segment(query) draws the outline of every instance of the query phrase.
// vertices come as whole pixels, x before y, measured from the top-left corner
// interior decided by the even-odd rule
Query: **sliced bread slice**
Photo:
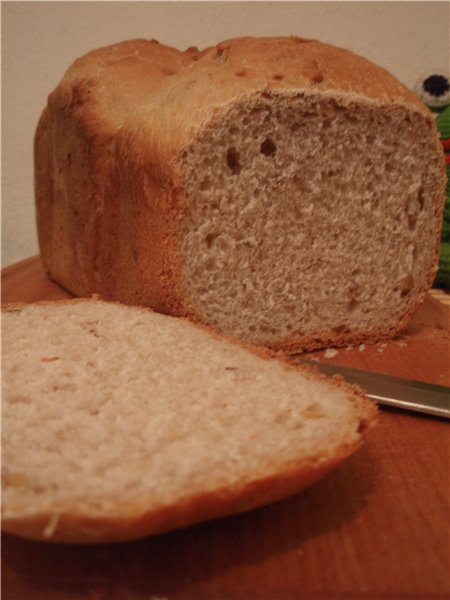
[[[350,455],[360,444],[375,419],[376,407],[357,389],[338,381],[326,380],[316,372],[291,365],[265,352],[244,347],[179,318],[162,315],[145,309],[92,299],[8,306],[3,313],[3,530],[23,536],[48,541],[95,543],[133,539],[245,510],[286,497],[312,483]]]

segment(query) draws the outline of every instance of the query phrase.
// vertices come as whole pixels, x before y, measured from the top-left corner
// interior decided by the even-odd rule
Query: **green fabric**
[[[439,264],[439,268],[433,285],[449,289],[450,289],[450,196],[447,192],[446,202],[445,200],[444,216],[441,239]],[[448,172],[447,168],[447,176],[449,176]]]
[[[450,242],[450,197],[447,197],[446,199],[444,211],[444,219],[442,233],[442,237],[443,241],[447,241]]]
[[[444,212],[444,216],[441,239],[439,268],[433,285],[450,289],[450,165],[447,163],[446,171],[447,175],[446,190],[446,196]],[[450,139],[450,105],[436,117],[436,125],[440,135],[441,140]]]
[[[433,285],[447,289],[450,289],[450,198],[447,196],[445,208],[445,213],[442,231],[438,271]]]
[[[440,135],[441,140],[450,139],[450,104],[447,108],[436,117],[436,125]]]
[[[435,280],[434,285],[445,288],[446,289],[450,289],[450,242],[441,241],[440,252],[439,269],[436,276]]]

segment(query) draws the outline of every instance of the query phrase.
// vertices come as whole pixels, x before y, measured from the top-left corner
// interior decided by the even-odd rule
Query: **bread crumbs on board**
[[[325,352],[324,354],[324,358],[334,358],[336,355],[337,357],[338,352],[336,349],[332,348],[328,348]]]

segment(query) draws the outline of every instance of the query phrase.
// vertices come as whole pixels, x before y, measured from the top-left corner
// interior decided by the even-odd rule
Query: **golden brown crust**
[[[313,40],[305,40],[293,36],[289,38],[259,38],[245,37],[223,42],[204,52],[198,60],[188,68],[181,70],[173,81],[163,81],[156,95],[163,109],[163,116],[181,110],[186,97],[190,97],[189,114],[190,118],[181,129],[177,126],[178,132],[174,142],[176,146],[189,142],[198,125],[206,120],[219,108],[240,97],[256,92],[293,92],[330,94],[346,103],[354,100],[385,106],[401,105],[424,115],[427,120],[431,120],[431,115],[416,95],[384,69],[349,51]]]
[[[183,53],[153,41],[136,40],[93,51],[75,62],[52,94],[39,123],[35,138],[35,183],[38,231],[44,267],[51,277],[76,295],[86,296],[99,291],[106,297],[120,297],[138,304],[144,291],[157,290],[146,302],[158,307],[158,280],[161,276],[161,257],[168,254],[162,249],[169,236],[167,215],[160,209],[165,199],[164,185],[157,177],[151,164],[142,165],[129,156],[130,152],[120,141],[120,133],[131,109],[146,102],[163,77],[168,77],[194,60],[195,50]]]
[[[148,305],[164,313],[188,316],[197,322],[200,318],[184,289],[181,261],[177,254],[177,228],[187,201],[182,174],[177,160],[210,120],[229,105],[253,95],[285,93],[328,94],[342,103],[357,102],[370,106],[404,107],[422,117],[433,127],[432,116],[417,97],[385,70],[348,51],[315,41],[292,36],[288,38],[242,38],[226,41],[200,52],[192,48],[184,52],[147,40],[133,40],[96,50],[75,61],[50,97],[36,132],[35,148],[37,221],[43,264],[50,277],[78,296],[88,296],[94,293],[129,304]],[[369,342],[394,335],[405,327],[423,299],[424,288],[401,322],[388,332],[372,331],[355,335],[323,332],[311,337],[281,340],[272,343],[273,348],[291,352],[324,346]],[[442,209],[445,174],[443,169],[441,187],[436,202],[437,214]],[[428,276],[429,286],[434,277],[436,267],[431,267]],[[436,235],[436,265],[440,240]]]
[[[101,543],[116,542],[141,538],[183,527],[191,524],[239,513],[280,500],[300,491],[323,477],[356,450],[358,443],[340,447],[339,453],[322,461],[317,456],[315,462],[290,466],[285,471],[233,486],[187,497],[179,502],[149,509],[145,508],[151,504],[151,500],[141,499],[122,514],[112,515],[101,515],[80,513],[75,509],[60,514],[44,513],[23,516],[9,516],[2,519],[2,529],[7,532],[33,539],[52,542],[77,543]]]

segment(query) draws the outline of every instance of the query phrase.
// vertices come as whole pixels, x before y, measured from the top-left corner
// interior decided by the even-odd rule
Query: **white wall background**
[[[2,2],[2,266],[8,265],[38,253],[34,216],[32,149],[34,130],[48,94],[57,84],[65,70],[75,58],[96,47],[136,37],[153,38],[181,49],[194,45],[202,47],[239,35],[297,35],[315,38],[356,51],[388,69],[408,86],[413,86],[420,76],[437,68],[449,70],[449,2],[424,0],[416,2],[301,2],[231,2]]]

